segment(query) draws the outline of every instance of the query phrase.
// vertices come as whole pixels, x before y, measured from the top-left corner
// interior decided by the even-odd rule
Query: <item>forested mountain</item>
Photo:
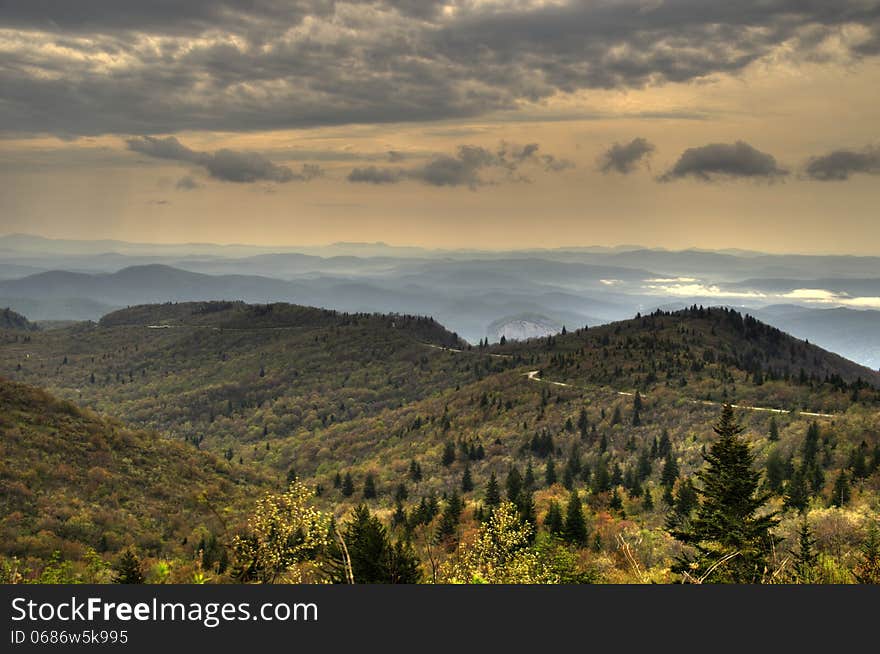
[[[558,381],[606,384],[629,390],[639,388],[643,391],[660,385],[681,387],[683,394],[695,399],[765,402],[772,401],[778,408],[815,410],[848,406],[849,399],[844,391],[867,387],[880,388],[880,373],[847,360],[729,308],[694,307],[671,313],[659,311],[630,320],[525,343],[510,343],[492,350],[522,359]]]
[[[753,312],[755,316],[797,337],[808,339],[814,343],[820,344],[851,360],[856,361],[876,370],[880,368],[880,311],[842,308],[813,309],[790,305],[774,305]]]
[[[42,570],[44,581],[72,581],[78,578],[67,561],[86,563],[90,580],[109,580],[105,558],[111,557],[130,544],[156,559],[192,558],[200,539],[222,528],[216,514],[240,505],[244,495],[258,492],[267,485],[262,474],[232,466],[218,457],[153,433],[131,430],[119,422],[101,417],[30,386],[0,380],[0,451],[0,552],[21,561],[5,573],[29,575],[34,561],[49,562]]]
[[[855,580],[870,526],[880,501],[880,378],[878,374],[732,310],[695,307],[522,342],[471,347],[428,317],[345,313],[282,304],[248,305],[232,301],[135,306],[106,316],[101,321],[36,333],[0,332],[0,375],[48,388],[61,397],[122,419],[132,427],[158,429],[192,456],[213,453],[236,478],[269,479],[276,490],[297,477],[304,485],[291,496],[278,495],[251,511],[230,512],[226,528],[214,524],[208,538],[236,564],[226,569],[213,554],[207,564],[216,580],[277,580],[325,573],[242,568],[243,550],[253,555],[262,507],[310,503],[334,517],[344,533],[381,532],[395,562],[378,580],[611,581],[680,581],[676,560],[689,549],[676,537],[700,506],[701,472],[718,436],[713,430],[724,403],[731,403],[762,495],[761,510],[780,512],[774,532],[784,542],[761,581],[790,580],[797,533],[806,514],[816,544],[815,579],[842,582]],[[492,565],[473,562],[482,539],[493,539],[493,528],[521,541],[497,577],[485,578]],[[340,555],[322,531],[312,554],[332,570]],[[142,550],[144,557],[156,561],[156,551]],[[30,508],[36,521],[44,509]],[[29,554],[44,560],[47,551]]]
[[[42,333],[25,341],[15,339],[0,351],[0,374],[9,373],[14,379],[47,387],[60,396],[122,418],[139,427],[158,429],[171,435],[225,450],[236,443],[318,429],[401,405],[479,374],[465,361],[453,361],[441,366],[430,365],[439,351],[425,346],[461,346],[459,339],[429,318],[344,313],[287,305],[246,305],[230,301],[140,306],[108,314],[99,324],[87,323]]]

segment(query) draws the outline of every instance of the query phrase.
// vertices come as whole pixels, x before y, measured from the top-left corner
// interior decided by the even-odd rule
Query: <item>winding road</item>
[[[838,417],[838,414],[801,411],[792,411],[784,409],[735,404],[731,404],[734,409],[781,414],[797,413],[802,416],[831,419]],[[578,386],[568,383],[544,379],[540,375],[540,370],[533,370],[522,374],[530,381],[561,387],[583,390],[593,390],[588,386]],[[422,342],[422,345],[435,349],[462,354],[471,354],[502,358],[513,358],[512,355],[501,354],[451,348]],[[721,407],[724,403],[715,401],[684,398],[688,403]],[[615,391],[618,395],[632,397],[635,393],[624,391]]]
[[[800,411],[791,411],[782,409],[735,404],[731,404],[733,408],[752,411],[767,412],[781,414],[797,413],[804,416],[823,418],[835,418],[838,414]],[[578,388],[572,384],[544,379],[540,377],[540,371],[536,370],[523,373],[529,380],[559,386],[573,388]],[[723,403],[709,400],[700,400],[685,398],[689,403],[711,406],[723,406]],[[617,394],[623,396],[634,396],[633,392],[616,391]],[[590,387],[584,386],[579,388],[586,390]]]

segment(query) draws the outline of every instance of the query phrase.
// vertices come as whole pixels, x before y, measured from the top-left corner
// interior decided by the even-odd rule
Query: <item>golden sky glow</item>
[[[6,135],[0,142],[0,232],[26,232],[66,238],[109,238],[159,242],[200,241],[266,244],[317,244],[338,241],[379,241],[435,247],[514,248],[631,243],[667,247],[746,248],[768,251],[880,254],[878,112],[880,65],[870,46],[880,23],[876,6],[863,2],[863,18],[848,23],[807,16],[788,38],[770,39],[761,30],[782,18],[759,15],[721,37],[715,17],[708,16],[705,34],[718,60],[695,72],[703,42],[677,43],[668,25],[643,32],[640,24],[594,52],[589,32],[583,52],[532,46],[542,59],[509,69],[488,61],[485,79],[437,45],[419,61],[407,53],[380,55],[376,43],[364,36],[383,11],[390,35],[408,43],[442,29],[467,35],[488,9],[463,2],[424,15],[386,8],[367,13],[341,4],[334,17],[307,15],[283,34],[260,35],[219,24],[213,15],[190,17],[194,27],[174,32],[157,17],[143,16],[144,27],[113,23],[92,33],[74,22],[48,33],[24,10],[0,28],[0,114]],[[305,38],[310,49],[365,42],[340,56],[333,88],[296,71],[267,74],[269,66],[290,66],[265,54],[301,47]],[[120,104],[115,114],[67,121],[52,95],[68,69],[78,94],[107,94],[105,104]],[[654,149],[634,161],[629,172],[600,172],[598,160],[615,142],[622,145],[644,138]],[[155,106],[137,115],[125,92],[110,82],[133,71],[142,76],[145,96],[156,83]],[[201,50],[226,53],[241,66],[219,95],[216,69],[188,60]],[[162,93],[172,67],[186,61],[194,81],[190,91],[169,90],[165,114]],[[536,25],[568,4],[511,9],[512,21],[534,13]],[[137,139],[173,135],[184,150],[170,156]],[[735,150],[702,150],[706,145],[739,143],[748,161],[720,161]],[[837,158],[810,172],[809,161],[834,152],[850,155],[842,169]],[[368,89],[356,78],[367,65],[385,66]],[[381,112],[381,93],[368,95],[385,82],[391,95],[387,119]],[[240,165],[259,168],[255,179],[232,179]],[[321,124],[321,102],[331,114],[344,105],[347,114]],[[481,31],[488,50],[506,48],[490,31]],[[632,44],[651,37],[654,62]],[[133,31],[132,46],[106,44]],[[355,169],[382,183],[354,183]],[[472,165],[460,146],[479,146]],[[527,144],[537,144],[536,155],[517,154]],[[616,75],[611,83],[602,82],[603,65]],[[293,94],[301,87],[311,94],[300,103]],[[436,86],[440,108],[433,113],[431,96]],[[562,66],[572,81],[554,80]],[[668,71],[659,62],[683,60]],[[440,91],[455,97],[446,108]],[[29,116],[45,109],[43,123]],[[237,159],[239,153],[255,153],[256,159]],[[436,74],[435,87],[420,81]],[[822,25],[828,33],[808,39]],[[293,117],[285,124],[285,102]]]

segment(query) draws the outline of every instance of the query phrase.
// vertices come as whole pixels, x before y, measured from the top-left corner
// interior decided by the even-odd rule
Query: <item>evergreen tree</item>
[[[650,454],[648,450],[643,449],[639,455],[637,466],[637,474],[640,481],[646,480],[651,474],[652,470],[652,466]]]
[[[852,470],[853,479],[858,479],[866,477],[868,473],[868,467],[866,464],[867,443],[863,441],[861,446],[858,448],[854,448],[850,453],[847,466]]]
[[[679,467],[671,451],[668,451],[665,456],[664,463],[661,474],[661,483],[668,488],[672,488],[679,474]]]
[[[651,490],[649,488],[645,488],[643,493],[642,502],[642,509],[646,512],[654,510],[654,503]]]
[[[813,536],[805,515],[804,514],[798,533],[797,550],[790,550],[793,557],[793,573],[795,583],[804,584],[810,584],[815,582],[815,572],[818,559],[818,554],[815,549],[816,540]]]
[[[758,494],[759,473],[753,470],[754,456],[740,435],[743,430],[736,421],[732,407],[728,404],[723,407],[721,418],[714,428],[718,438],[705,456],[706,466],[696,475],[702,486],[698,490],[701,501],[690,524],[683,528],[672,530],[674,536],[696,550],[696,556],[692,559],[686,556],[679,559],[673,569],[694,579],[702,579],[713,582],[752,583],[760,582],[766,571],[768,557],[776,541],[770,530],[779,522],[774,514],[758,515],[769,496]]]
[[[427,510],[426,516],[427,516],[426,524],[433,520],[435,516],[439,513],[440,508],[438,499],[435,493],[432,491],[427,497],[425,503]]]
[[[875,521],[869,525],[867,537],[860,549],[861,559],[855,568],[854,575],[858,583],[863,584],[880,584],[880,531]]]
[[[558,536],[562,536],[563,532],[563,517],[559,503],[555,500],[552,499],[548,507],[548,511],[544,519],[544,525],[550,535]]]
[[[628,490],[630,498],[635,499],[641,497],[643,491],[639,477],[632,466],[628,466],[624,478],[624,488]]]
[[[342,479],[341,474],[337,471],[334,477],[333,484],[333,488],[337,489],[341,488],[342,484]]]
[[[506,478],[506,489],[507,499],[515,504],[516,504],[521,492],[523,488],[523,483],[521,475],[517,467],[512,465]]]
[[[409,519],[409,524],[412,529],[420,525],[429,525],[434,516],[431,506],[429,504],[427,497],[423,496],[414,510],[411,513]]]
[[[346,472],[345,476],[344,476],[341,488],[341,492],[344,497],[349,497],[353,495],[355,489],[352,477],[350,472]]]
[[[571,466],[568,465],[564,468],[562,482],[564,488],[569,491],[573,489],[574,485],[575,476],[572,470]]]
[[[555,468],[554,460],[552,458],[548,458],[545,470],[545,482],[548,487],[551,486],[557,482],[557,476]]]
[[[142,571],[142,564],[133,547],[126,547],[122,552],[113,567],[113,583],[120,584],[142,584],[146,581]]]
[[[808,480],[812,494],[819,494],[822,490],[824,486],[825,480],[824,472],[819,462],[815,461],[804,471],[805,478]]]
[[[622,421],[622,417],[621,412],[619,406],[615,406],[613,414],[610,422],[611,426],[617,425]]]
[[[673,492],[673,486],[666,485],[662,485],[663,491],[662,498],[667,507],[673,508],[675,503],[675,498]]]
[[[772,416],[770,420],[769,427],[769,433],[768,437],[771,442],[779,441],[779,431],[777,422],[775,416]]]
[[[462,475],[461,486],[462,493],[466,493],[470,492],[474,489],[474,485],[469,464],[466,464]]]
[[[611,490],[611,477],[605,457],[600,457],[596,464],[595,473],[593,474],[592,489],[595,494],[599,494]]]
[[[414,483],[419,483],[422,479],[422,472],[420,464],[414,459],[410,461],[409,472],[409,476],[410,480]]]
[[[290,466],[287,472],[286,478],[286,482],[288,486],[295,481],[297,477],[294,466]]]
[[[372,473],[368,473],[365,479],[363,491],[363,499],[372,499],[376,498],[377,494],[374,477]]]
[[[619,511],[623,509],[623,504],[617,487],[615,487],[612,492],[612,494],[609,503],[609,507],[613,510]]]
[[[799,467],[792,475],[786,486],[784,497],[784,507],[801,511],[806,509],[809,499],[809,494],[804,476],[802,471]]]
[[[581,500],[578,490],[572,490],[567,503],[562,535],[565,540],[573,544],[582,545],[586,544],[588,533]]]
[[[441,464],[446,467],[452,464],[455,460],[455,444],[451,441],[447,441],[444,446],[443,453],[441,459]]]
[[[328,564],[326,570],[332,583],[344,583],[348,582],[347,563],[350,563],[351,573],[355,583],[417,583],[420,578],[417,558],[408,544],[400,541],[392,545],[387,531],[378,518],[370,514],[369,509],[363,504],[355,508],[351,518],[342,531],[341,537],[345,545],[344,550],[336,538],[332,540],[327,552]]]
[[[820,430],[817,422],[813,421],[808,428],[802,448],[802,465],[805,470],[811,468],[816,461],[819,448]]]
[[[589,427],[589,420],[585,409],[581,408],[578,419],[577,427],[581,437],[581,439],[586,439],[588,433]]]
[[[775,446],[768,455],[766,465],[766,481],[768,489],[775,494],[781,494],[786,476],[786,463],[778,449]]]
[[[449,544],[454,543],[457,538],[457,530],[463,505],[457,492],[453,491],[452,495],[449,497],[443,510],[438,528],[437,537],[439,542]]]
[[[531,459],[529,459],[527,465],[525,474],[523,478],[523,485],[524,489],[530,492],[534,490],[536,483],[534,471],[533,466]]]
[[[396,487],[394,498],[396,503],[401,503],[408,499],[408,491],[406,485],[402,482]]]
[[[845,505],[849,502],[851,496],[849,479],[845,470],[841,470],[835,481],[832,493],[831,501],[831,505],[837,507],[841,507]]]
[[[615,462],[614,466],[612,467],[611,476],[610,482],[612,486],[620,486],[623,482],[623,473],[619,462]]]
[[[592,471],[589,465],[584,462],[581,466],[581,478],[585,484],[589,484],[591,480],[592,476]]]
[[[392,516],[392,526],[399,526],[407,524],[407,515],[404,507],[401,501],[397,499],[395,506],[395,511]]]
[[[532,491],[524,487],[517,498],[515,505],[522,522],[529,522],[533,527],[537,527],[537,516],[534,498]],[[532,529],[530,539],[536,535],[536,529]]]
[[[673,510],[667,517],[667,529],[674,529],[685,525],[689,522],[692,512],[698,506],[699,498],[697,491],[689,477],[680,481],[676,489],[672,506]]]
[[[500,491],[496,476],[494,472],[492,472],[486,486],[486,489],[484,499],[485,505],[491,509],[499,505],[501,501]]]
[[[657,458],[665,458],[671,451],[671,441],[669,435],[668,430],[664,428],[662,432],[660,440],[657,447]]]

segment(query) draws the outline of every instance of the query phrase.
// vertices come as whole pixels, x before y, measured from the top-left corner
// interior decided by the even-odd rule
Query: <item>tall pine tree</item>
[[[696,474],[701,486],[696,490],[701,498],[692,521],[683,528],[671,530],[672,535],[694,549],[694,556],[683,555],[672,568],[687,580],[723,583],[760,583],[767,573],[768,559],[776,541],[770,530],[779,522],[774,514],[759,514],[769,496],[758,493],[760,474],[753,469],[754,457],[747,444],[740,436],[743,429],[736,421],[732,406],[725,405],[720,419],[713,429],[719,437],[705,456],[706,466]]]
[[[805,515],[798,530],[797,548],[791,551],[793,558],[793,575],[795,583],[804,584],[810,584],[815,582],[815,574],[818,561],[818,554],[815,548],[816,540],[811,531]]]
[[[587,540],[588,533],[582,505],[581,499],[577,490],[572,490],[566,507],[566,511],[562,534],[564,539],[573,544],[580,545],[584,545]]]
[[[484,500],[486,505],[491,508],[499,505],[501,501],[499,486],[495,473],[492,472],[486,486],[486,488]]]

